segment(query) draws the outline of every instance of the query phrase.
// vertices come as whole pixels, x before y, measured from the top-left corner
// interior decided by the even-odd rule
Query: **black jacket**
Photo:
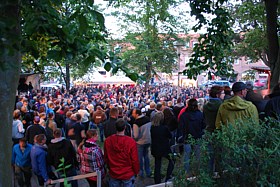
[[[116,132],[116,124],[115,126],[117,119],[118,118],[111,118],[111,117],[106,121],[105,121],[103,125],[104,125],[104,132],[105,138],[106,138],[114,134],[116,134],[117,130]]]
[[[57,128],[65,128],[65,118],[62,114],[56,113],[55,114],[55,119],[54,119],[57,125]]]
[[[271,94],[270,95],[271,99],[267,102],[265,109],[265,114],[266,116],[275,118],[279,120],[280,122],[280,92],[277,93]]]
[[[186,110],[181,116],[180,118],[177,136],[177,138],[180,136],[186,137],[184,138],[187,139],[189,134],[195,139],[201,138],[204,133],[205,125],[203,115],[203,113],[198,110],[194,111],[192,111]]]
[[[36,125],[32,125],[27,128],[26,135],[26,140],[29,142],[27,143],[34,144],[34,138],[35,136],[41,134],[45,134],[46,136],[46,132],[44,128],[38,124],[34,124]]]
[[[156,157],[159,157],[168,156],[169,152],[170,154],[171,152],[169,141],[172,137],[172,136],[166,125],[162,125],[158,126],[152,126],[151,129],[151,154]]]
[[[74,149],[70,141],[63,138],[56,138],[58,139],[53,139],[49,145],[48,144],[48,149],[47,160],[48,164],[54,166],[56,170],[57,169],[59,168],[59,164],[61,164],[61,163],[60,159],[64,158],[65,162],[65,166],[71,164],[71,167],[69,168],[72,168],[78,165],[77,159],[76,158],[76,154]]]

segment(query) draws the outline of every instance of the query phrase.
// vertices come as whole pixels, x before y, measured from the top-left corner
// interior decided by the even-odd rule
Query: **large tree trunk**
[[[268,47],[269,48],[268,55],[268,59],[270,63],[271,77],[271,82],[270,87],[272,88],[276,85],[278,84],[280,75],[280,62],[279,57],[280,53],[279,48],[279,44],[277,32],[277,16],[278,0],[265,0],[265,5],[266,11],[267,17],[266,15],[267,27]]]
[[[12,115],[15,103],[15,96],[19,78],[21,57],[19,51],[20,43],[19,4],[19,0],[2,0],[0,6],[0,14],[1,18],[7,18],[5,23],[7,28],[6,32],[1,32],[2,42],[4,38],[6,43],[2,47],[0,55],[0,120],[1,118],[0,125],[1,128],[0,133],[0,187],[8,187],[12,186],[12,170],[11,165],[12,143],[12,138],[11,134],[12,128]],[[12,48],[8,48],[7,45],[12,45]],[[1,30],[3,29],[3,24]]]

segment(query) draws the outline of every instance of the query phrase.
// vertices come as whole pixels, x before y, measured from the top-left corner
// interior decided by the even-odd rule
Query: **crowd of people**
[[[200,146],[191,146],[188,140],[190,134],[195,139],[202,139],[205,131],[213,132],[223,126],[238,120],[245,124],[250,119],[259,124],[259,119],[266,117],[272,117],[279,120],[280,108],[280,84],[275,87],[270,95],[265,98],[254,92],[251,85],[247,85],[242,82],[235,82],[231,88],[227,87],[213,86],[209,89],[187,88],[181,88],[178,95],[177,88],[172,86],[150,87],[146,90],[139,86],[122,85],[118,86],[110,86],[74,87],[67,91],[63,88],[47,90],[30,90],[29,94],[19,94],[13,115],[12,134],[13,147],[12,164],[14,168],[15,178],[19,186],[30,186],[30,180],[33,172],[37,177],[39,185],[49,184],[52,179],[78,175],[77,172],[84,174],[100,171],[103,179],[109,176],[108,185],[112,187],[125,186],[134,186],[135,177],[153,177],[156,184],[161,183],[163,179],[161,174],[162,158],[168,159],[167,172],[163,181],[171,180],[174,167],[173,146],[176,142],[183,144],[184,152],[184,166],[186,173],[186,177],[191,177],[193,173],[190,167],[190,157],[192,150],[199,161]],[[90,186],[97,186],[97,177],[86,178]],[[154,156],[154,173],[151,169],[150,155]],[[73,187],[78,186],[77,181],[70,181]],[[104,144],[101,148],[98,144]]]

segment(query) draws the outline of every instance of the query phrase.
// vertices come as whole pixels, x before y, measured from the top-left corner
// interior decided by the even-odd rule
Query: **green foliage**
[[[70,168],[71,166],[71,164],[65,166],[65,160],[63,156],[60,160],[61,163],[59,165],[57,170],[55,171],[57,172],[61,172],[62,170],[63,174],[61,176],[65,178],[64,181],[64,187],[71,187],[71,184],[69,184],[66,178],[67,177],[66,174],[66,169]]]
[[[255,186],[280,186],[280,170],[279,168],[280,162],[279,158],[280,154],[280,122],[273,119],[267,119],[258,125],[251,121],[245,124],[238,122],[235,124],[226,126],[212,134],[205,134],[204,139],[196,141],[192,140],[190,143],[193,145],[200,145],[201,153],[200,158],[199,169],[195,171],[196,179],[197,180],[191,181],[186,180],[186,175],[182,172],[176,176],[175,182],[175,186]],[[209,161],[211,152],[209,148],[210,144],[213,147],[215,156],[215,168],[218,173],[217,177],[213,177],[213,172],[209,172]],[[191,166],[197,165],[192,154]],[[176,185],[176,181],[181,183],[180,185]],[[178,169],[182,171],[182,167]]]
[[[232,21],[231,17],[229,13],[225,8],[226,0],[215,0],[217,1],[202,0],[198,1],[194,0],[190,0],[191,11],[191,15],[195,16],[198,22],[193,28],[195,32],[207,25],[207,33],[200,36],[199,40],[199,44],[195,45],[193,54],[188,64],[186,64],[186,69],[184,70],[184,74],[187,74],[189,78],[195,78],[204,71],[208,72],[211,76],[211,72],[219,76],[230,76],[232,71],[232,65],[233,61],[232,50],[233,43],[232,40],[233,36],[232,25]]]
[[[146,1],[122,1],[121,3],[115,4],[115,7],[122,7],[112,14],[119,18],[121,27],[122,32],[126,33],[125,39],[117,41],[122,44],[127,44],[121,49],[121,53],[117,55],[119,59],[116,64],[117,68],[112,70],[120,69],[126,72],[126,73],[131,79],[140,78],[144,79],[148,84],[152,76],[159,74],[157,72],[171,73],[176,64],[176,53],[173,46],[174,39],[177,39],[177,33],[186,29],[185,25],[181,25],[184,14],[178,15],[173,15],[170,11],[171,8],[179,10],[180,1],[162,1],[150,0]]]
[[[238,39],[236,40],[235,51],[235,56],[246,56],[250,58],[254,62],[261,59],[263,62],[269,66],[269,63],[267,59],[268,48],[268,44],[266,30],[265,6],[263,2],[259,0],[252,0],[248,1],[243,1],[242,3],[238,3],[228,7],[232,17],[235,21],[235,29],[242,33],[238,33]]]
[[[97,11],[97,7],[93,5],[93,2],[84,0],[78,1],[71,0],[61,1],[54,1],[46,0],[38,2],[34,1],[22,1],[22,34],[23,38],[22,45],[22,54],[27,58],[23,58],[23,65],[28,71],[29,67],[31,70],[35,68],[35,72],[40,72],[46,74],[44,71],[45,66],[54,67],[59,70],[66,82],[70,76],[66,68],[75,71],[80,68],[79,74],[87,72],[87,68],[98,61],[97,59],[102,60],[105,58],[106,54],[103,48],[105,41],[106,32],[105,28],[103,15]]]
[[[0,4],[0,69],[2,70],[6,70],[9,66],[5,65],[5,60],[7,60],[7,58],[12,56],[16,56],[17,54],[20,50],[20,45],[19,40],[20,42],[20,37],[18,36],[19,30],[18,26],[20,21],[16,16],[18,12],[18,5],[16,1],[12,0],[10,1],[1,1]],[[8,11],[14,11],[15,14],[14,14]]]

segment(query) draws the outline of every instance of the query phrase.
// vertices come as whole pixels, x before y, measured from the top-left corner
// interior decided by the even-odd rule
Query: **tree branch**
[[[56,64],[59,68],[62,76],[65,82],[66,82],[66,77],[65,73],[64,73],[62,68],[60,64],[57,62],[55,62]]]

